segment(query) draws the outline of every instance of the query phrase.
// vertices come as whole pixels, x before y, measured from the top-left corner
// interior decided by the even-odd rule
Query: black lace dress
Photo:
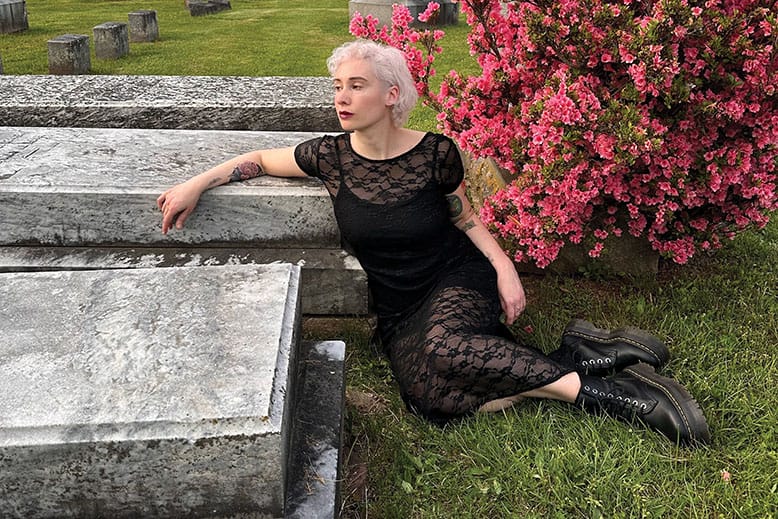
[[[513,395],[551,383],[570,371],[533,348],[517,344],[508,330],[499,320],[501,312],[494,269],[484,256],[450,220],[445,194],[451,193],[461,184],[464,174],[461,158],[452,140],[442,135],[429,133],[411,150],[393,159],[373,160],[360,156],[351,148],[349,135],[327,136],[302,143],[295,150],[296,161],[303,171],[322,180],[333,200],[335,214],[343,239],[366,271],[378,322],[378,333],[408,408],[439,423],[469,413],[488,401]]]

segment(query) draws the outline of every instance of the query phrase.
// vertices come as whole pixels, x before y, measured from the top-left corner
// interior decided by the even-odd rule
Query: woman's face
[[[376,77],[371,65],[367,61],[359,59],[352,59],[342,62],[335,72],[333,79],[333,84],[335,91],[335,105],[341,125],[344,130],[365,130],[387,119],[391,120],[391,107],[396,100],[397,87],[388,87]]]

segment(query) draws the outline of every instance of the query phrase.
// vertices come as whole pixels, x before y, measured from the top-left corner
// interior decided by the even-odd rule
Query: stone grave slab
[[[0,127],[0,245],[94,246],[103,244],[172,246],[178,244],[208,244],[214,246],[239,246],[340,248],[340,237],[328,194],[318,180],[263,177],[220,187],[206,192],[183,230],[161,235],[161,214],[156,206],[156,199],[163,190],[238,154],[260,148],[291,146],[320,134],[292,132],[245,132],[177,130]]]
[[[174,129],[332,132],[341,130],[333,102],[331,79],[327,77],[259,77],[213,76],[86,75],[78,76],[22,75],[0,77],[0,126],[43,126]]]
[[[4,489],[0,507],[1,517],[191,517],[228,516],[240,513],[280,517],[284,507],[299,322],[298,266],[276,265],[0,274],[0,487]]]
[[[6,247],[0,246],[0,272],[25,272],[71,270],[85,270],[189,266],[187,267],[248,264],[292,263],[301,266],[301,304],[303,315],[362,315],[368,313],[369,299],[366,274],[357,260],[342,249],[244,248],[223,247],[219,248],[189,247],[126,248],[122,247],[38,247],[28,246]]]

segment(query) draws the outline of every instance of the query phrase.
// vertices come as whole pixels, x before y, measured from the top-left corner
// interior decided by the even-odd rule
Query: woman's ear
[[[397,102],[399,98],[399,87],[393,84],[388,90],[386,96],[386,106],[394,106]]]

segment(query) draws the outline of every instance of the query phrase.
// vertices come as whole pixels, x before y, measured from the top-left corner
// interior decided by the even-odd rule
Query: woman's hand
[[[508,259],[497,271],[497,281],[498,291],[503,311],[506,317],[506,324],[511,325],[525,309],[526,305],[526,298],[524,290],[518,274],[512,262]]]
[[[163,212],[162,229],[164,235],[175,225],[176,229],[182,229],[185,222],[196,206],[203,191],[195,182],[189,181],[177,185],[167,190],[158,197],[157,202],[157,206]]]

